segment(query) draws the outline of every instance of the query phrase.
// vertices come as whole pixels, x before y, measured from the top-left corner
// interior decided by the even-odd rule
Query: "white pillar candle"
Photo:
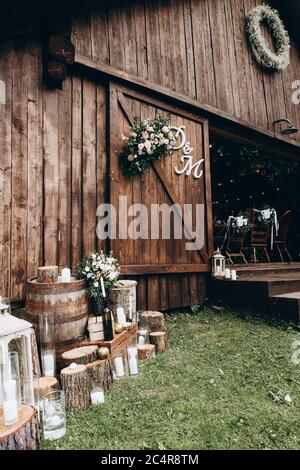
[[[54,354],[52,353],[45,353],[43,357],[44,375],[46,377],[54,377],[55,375],[55,365]]]
[[[126,316],[124,310],[124,308],[120,307],[118,308],[117,309],[117,319],[118,323],[124,326],[126,323]]]
[[[102,293],[103,298],[106,298],[106,294],[104,282],[103,277],[100,277],[100,281]]]
[[[145,344],[145,337],[141,335],[139,337],[138,343],[140,346],[144,346]]]
[[[128,348],[128,355],[129,367],[130,375],[137,375],[138,373],[138,369],[137,352],[137,348]]]
[[[3,387],[5,398],[3,405],[3,409],[4,419],[5,425],[10,425],[15,423],[18,419],[18,406],[16,388],[16,380],[11,379],[3,383]]]
[[[117,379],[119,377],[123,377],[124,375],[124,368],[123,361],[122,357],[116,357],[114,360],[115,371]]]
[[[102,389],[98,388],[94,390],[92,390],[91,395],[91,401],[93,405],[100,404],[100,403],[104,403],[105,399],[104,398],[104,392]]]
[[[17,400],[12,399],[10,400],[6,400],[3,404],[3,411],[5,424],[8,425],[14,424],[18,419],[18,407]]]
[[[230,269],[226,268],[228,269],[225,269],[225,277],[226,279],[230,279],[231,277],[231,273]]]
[[[236,270],[232,270],[231,273],[231,279],[233,280],[237,280],[237,274]]]
[[[63,270],[62,268],[61,277],[61,282],[70,282],[71,280],[71,270],[68,268],[64,268]]]

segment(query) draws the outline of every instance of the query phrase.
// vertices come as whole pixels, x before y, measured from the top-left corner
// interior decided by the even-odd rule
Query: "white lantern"
[[[24,362],[24,366],[29,383],[29,388],[28,392],[30,404],[34,405],[33,371],[31,340],[31,329],[32,325],[28,322],[17,318],[7,313],[0,315],[0,361],[2,364],[2,371],[5,371],[9,362],[9,343],[14,339],[21,338],[22,342],[22,357]],[[0,375],[0,380],[4,382],[5,377]],[[0,384],[0,388],[3,388],[3,383]]]
[[[212,277],[217,278],[221,278],[225,277],[225,257],[223,256],[218,248],[212,257]]]

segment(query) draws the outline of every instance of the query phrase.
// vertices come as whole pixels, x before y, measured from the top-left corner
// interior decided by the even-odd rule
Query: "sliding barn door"
[[[116,208],[116,237],[110,241],[111,248],[120,261],[124,275],[138,280],[138,308],[164,309],[181,307],[201,303],[205,295],[206,273],[210,270],[209,261],[212,240],[211,229],[210,170],[208,136],[208,122],[184,111],[165,105],[139,93],[111,84],[110,89],[110,162],[109,175],[110,203]],[[123,175],[118,160],[123,144],[121,136],[128,135],[129,128],[135,117],[144,120],[158,116],[170,116],[172,126],[184,130],[178,136],[178,147],[185,137],[189,146],[175,150],[173,154],[153,163],[149,171],[140,176],[129,177]],[[182,211],[176,211],[175,217],[179,218],[184,233],[191,237],[196,228],[196,211],[203,211],[203,219],[199,230],[203,232],[203,243],[191,250],[186,249],[188,241],[186,237],[177,240],[174,234],[174,224],[172,224],[170,238],[165,240],[162,236],[162,220],[151,219],[151,208],[152,204],[182,207]],[[144,226],[143,238],[131,239],[125,236],[128,226],[135,216],[129,216],[127,210],[134,204],[143,204],[147,209],[148,217],[148,238],[144,237],[147,227]],[[155,239],[151,237],[151,228],[155,222],[159,224],[158,231],[160,235]],[[193,206],[193,216],[185,217],[183,207],[188,204]],[[192,156],[190,172],[188,165],[188,155]],[[191,147],[190,153],[185,151]],[[124,203],[126,197],[126,209]]]

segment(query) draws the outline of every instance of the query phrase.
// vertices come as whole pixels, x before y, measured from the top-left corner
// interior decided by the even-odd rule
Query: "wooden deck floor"
[[[221,300],[243,310],[252,309],[263,311],[275,311],[285,319],[300,323],[300,263],[267,263],[269,264],[251,265],[234,265],[238,277],[237,281],[233,281],[224,279],[218,280],[211,280],[209,288],[209,293],[212,298]]]

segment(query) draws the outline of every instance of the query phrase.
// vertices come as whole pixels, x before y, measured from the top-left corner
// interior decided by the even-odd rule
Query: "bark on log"
[[[50,392],[58,389],[58,382],[56,378],[54,377],[42,377],[40,378],[35,380],[33,384],[34,390],[34,394],[36,398],[41,403],[45,395]]]
[[[139,313],[140,322],[138,326],[142,329],[148,329],[149,333],[154,332],[161,331],[165,331],[165,324],[164,317],[163,313],[155,311],[144,311]]]
[[[93,362],[86,365],[88,371],[90,383],[90,391],[93,387],[98,386],[106,390],[110,389],[113,383],[113,368],[110,359],[104,360],[98,360]]]
[[[33,375],[39,377],[41,376],[41,371],[39,358],[35,333],[33,327],[31,330],[31,341],[32,357],[33,371]],[[21,376],[25,377],[28,375],[24,369],[24,353],[22,345],[22,338],[17,338],[12,340],[9,344],[9,350],[17,352],[19,357],[20,371]],[[25,355],[26,358],[26,352]]]
[[[40,283],[56,283],[58,280],[58,267],[56,266],[46,266],[42,267],[38,268],[37,278],[37,282]]]
[[[98,346],[94,345],[90,345],[92,346],[85,346],[77,348],[72,349],[63,353],[61,357],[64,365],[66,367],[73,363],[80,364],[87,364],[93,362],[97,360]]]
[[[19,419],[17,423],[13,425],[7,426],[4,425],[4,419],[2,410],[0,410],[0,450],[38,450],[40,447],[40,437],[38,421],[37,412],[34,408],[26,405],[21,405],[19,413]]]
[[[150,343],[154,345],[155,345],[156,351],[156,353],[161,353],[165,352],[166,348],[166,333],[164,332],[153,332],[149,334]]]
[[[61,371],[61,381],[63,392],[64,390],[66,409],[71,412],[85,409],[89,405],[90,399],[89,374],[86,365],[74,365],[74,367],[67,367]]]
[[[151,344],[146,344],[148,345],[138,346],[138,358],[141,360],[154,358],[155,356],[155,346]]]

